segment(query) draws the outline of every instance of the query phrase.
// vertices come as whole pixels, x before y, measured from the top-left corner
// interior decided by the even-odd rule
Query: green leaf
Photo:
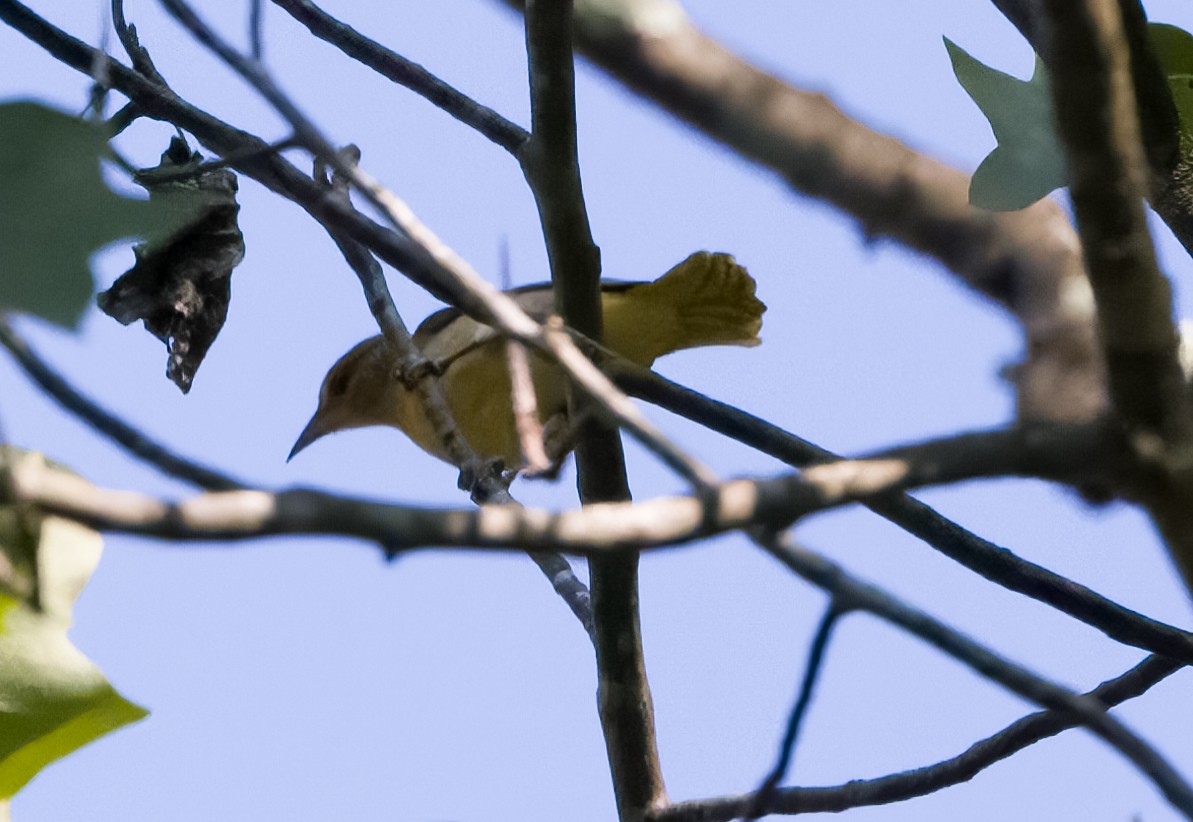
[[[946,37],[945,43],[958,81],[988,119],[998,144],[982,163],[971,180],[970,200],[973,205],[991,210],[1012,210],[1024,208],[1066,184],[1064,156],[1053,126],[1049,83],[1046,70],[1038,59],[1031,80],[1024,81],[984,65]]]
[[[169,234],[193,217],[111,192],[100,175],[100,159],[107,145],[103,134],[90,122],[32,102],[22,101],[0,104],[0,309],[28,312],[70,329],[76,327],[95,289],[87,261],[96,250],[113,241],[131,236],[156,237]]]
[[[146,716],[147,711],[125,699],[113,689],[96,666],[72,645],[67,637],[73,605],[98,561],[103,543],[98,533],[60,517],[43,516],[14,503],[7,493],[0,500],[0,802],[12,796],[45,766],[101,736]],[[7,487],[8,471],[63,471],[37,455],[6,447],[0,450],[0,466]],[[31,541],[36,555],[28,555]]]
[[[946,38],[945,42],[957,79],[990,122],[998,144],[977,169],[971,181],[970,200],[973,205],[993,210],[1012,210],[1026,207],[1066,183],[1064,159],[1053,121],[1047,71],[1038,59],[1032,80],[1023,81],[986,66]],[[1157,57],[1168,80],[1179,119],[1181,152],[1186,155],[1193,151],[1193,35],[1175,26],[1151,22],[1149,32]]]
[[[1193,151],[1193,35],[1177,27],[1165,24],[1151,23],[1149,27],[1149,32],[1156,55],[1167,77],[1180,123],[1180,143],[1182,155]]]

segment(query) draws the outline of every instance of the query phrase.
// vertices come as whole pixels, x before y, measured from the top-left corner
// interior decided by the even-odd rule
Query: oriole
[[[696,252],[654,282],[606,282],[602,283],[603,345],[625,358],[648,368],[659,357],[678,350],[709,345],[757,346],[765,305],[755,297],[755,280],[726,253]],[[503,337],[498,332],[451,307],[430,315],[417,329],[412,339],[428,359],[440,367],[441,387],[461,434],[482,457],[501,457],[510,468],[521,464],[521,455],[512,409],[510,379]],[[290,458],[321,437],[341,430],[376,425],[397,427],[425,451],[447,461],[445,447],[429,421],[418,396],[395,377],[400,363],[382,336],[375,336],[356,345],[333,365],[321,385],[317,410],[293,447]],[[541,420],[566,413],[565,381],[558,367],[539,355],[531,355],[531,372]],[[532,316],[543,320],[553,312],[553,295],[549,283],[507,291]]]

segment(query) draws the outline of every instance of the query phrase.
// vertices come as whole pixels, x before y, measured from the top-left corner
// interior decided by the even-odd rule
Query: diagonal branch
[[[1132,611],[1069,579],[1023,559],[961,527],[922,502],[904,494],[882,496],[864,503],[868,508],[917,537],[946,556],[998,585],[1042,602],[1101,631],[1115,641],[1193,663],[1193,635]],[[789,433],[761,419],[672,382],[645,368],[615,357],[599,360],[602,367],[624,391],[757,449],[797,468],[840,460],[840,456]]]
[[[1113,747],[1155,785],[1170,803],[1187,818],[1193,819],[1193,789],[1164,758],[1141,738],[1107,712],[1104,705],[1089,696],[1076,694],[979,644],[946,625],[900,601],[874,586],[861,582],[827,559],[778,537],[759,539],[759,544],[798,575],[825,591],[845,607],[869,612],[915,636],[1012,692],[1041,706],[1072,718]]]
[[[135,457],[152,465],[165,474],[211,491],[225,491],[247,487],[243,482],[183,457],[108,411],[80,393],[30,348],[27,342],[0,317],[0,344],[6,348],[26,374],[31,379],[66,410],[79,418],[101,434],[117,443]]]
[[[794,814],[840,812],[854,808],[893,803],[931,794],[948,787],[966,782],[987,768],[1042,740],[1078,726],[1076,718],[1062,712],[1049,710],[1028,715],[994,735],[976,743],[959,755],[932,765],[872,779],[854,780],[838,786],[781,789],[767,807],[771,814]],[[1181,664],[1153,655],[1119,677],[1101,684],[1085,696],[1112,707],[1140,695],[1181,668]],[[648,822],[727,822],[745,815],[757,794],[742,795],[676,803],[651,815]]]
[[[327,13],[310,0],[272,0],[274,4],[288,13],[315,36],[341,50],[344,54],[414,92],[510,153],[516,154],[528,138],[528,133],[490,108],[475,101],[443,81],[420,65],[385,47]]]
[[[1179,117],[1168,80],[1152,46],[1145,12],[1139,0],[1119,0],[1130,57],[1130,69],[1134,92],[1138,104],[1143,143],[1150,168],[1150,203],[1188,253],[1193,253],[1193,159],[1182,155]],[[1043,0],[993,0],[994,5],[1012,22],[1052,71],[1054,59],[1046,42],[1047,21]]]

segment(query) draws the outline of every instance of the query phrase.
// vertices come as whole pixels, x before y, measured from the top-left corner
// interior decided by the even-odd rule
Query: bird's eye
[[[334,398],[342,396],[347,392],[348,386],[350,379],[350,372],[346,369],[340,369],[330,376],[327,383],[326,392],[328,398]]]

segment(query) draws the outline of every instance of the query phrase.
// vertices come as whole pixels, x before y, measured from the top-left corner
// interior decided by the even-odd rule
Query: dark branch
[[[1119,0],[1130,57],[1130,71],[1138,107],[1144,145],[1150,167],[1150,203],[1188,252],[1193,254],[1193,165],[1180,154],[1180,122],[1168,81],[1152,46],[1145,12],[1138,0]],[[1055,57],[1050,54],[1046,38],[1046,19],[1043,0],[993,0],[994,4],[1016,27],[1052,70]]]
[[[519,158],[536,203],[549,260],[557,310],[568,326],[599,342],[602,332],[599,251],[592,237],[580,175],[577,143],[572,0],[529,0],[525,16],[532,123],[531,138],[524,143]],[[630,822],[664,801],[665,791],[657,747],[652,700],[646,673],[640,626],[637,553],[590,560],[598,675],[598,705],[620,820]],[[623,448],[617,429],[590,412],[592,399],[569,390],[568,418],[576,423],[576,458],[580,499],[585,504],[630,500]],[[709,476],[707,470],[694,463],[696,480]]]
[[[1104,705],[1092,697],[1076,694],[1036,674],[955,631],[946,625],[900,601],[874,586],[862,582],[821,556],[780,539],[760,540],[761,545],[798,575],[827,592],[846,607],[869,612],[917,637],[1014,693],[1043,707],[1071,717],[1113,747],[1156,785],[1169,802],[1189,819],[1193,819],[1193,789],[1165,759],[1141,738],[1107,712]]]
[[[383,46],[330,15],[308,0],[272,0],[304,26],[316,37],[340,49],[343,53],[391,80],[415,92],[442,110],[514,155],[529,137],[528,133],[493,110],[473,100],[419,65]]]
[[[1042,740],[1078,726],[1077,718],[1057,711],[1045,711],[1026,716],[994,735],[978,742],[956,757],[928,766],[872,779],[854,780],[838,786],[781,789],[766,807],[770,814],[833,813],[860,807],[894,803],[931,794],[948,787],[969,781],[983,770]],[[1182,667],[1180,663],[1153,656],[1117,678],[1104,683],[1086,695],[1110,707],[1139,696]],[[744,815],[757,795],[747,794],[736,796],[676,803],[649,816],[650,822],[729,822]]]
[[[749,810],[745,815],[747,822],[753,822],[765,813],[765,809],[771,805],[779,785],[788,773],[801,726],[811,701],[815,685],[822,669],[824,657],[834,628],[842,614],[835,601],[829,604],[820,622],[809,649],[808,657],[798,696],[790,714],[776,763],[755,794]]]
[[[65,409],[89,425],[99,433],[117,443],[135,457],[144,461],[166,474],[210,491],[225,491],[246,487],[240,481],[180,456],[90,400],[75,389],[32,350],[27,343],[4,321],[0,318],[0,343],[7,349],[29,378]]]
[[[165,86],[165,82],[156,68],[148,52],[140,43],[135,28],[126,22],[123,5],[123,0],[112,0],[111,9],[112,18],[117,37],[130,60],[134,69],[146,79],[161,86]]]
[[[1193,664],[1193,635],[1139,614],[1105,598],[1078,583],[1016,556],[1013,552],[973,534],[921,502],[901,493],[867,501],[868,508],[919,538],[938,551],[994,583],[1037,600],[1095,628],[1116,641]],[[649,370],[617,358],[603,362],[602,367],[627,392],[748,445],[798,468],[840,460],[840,456],[787,432],[759,418],[667,380]]]
[[[1140,460],[1151,463],[1156,473],[1154,486],[1141,501],[1156,522],[1189,587],[1193,591],[1193,413],[1178,356],[1179,336],[1173,317],[1172,287],[1157,265],[1144,206],[1149,174],[1142,145],[1128,42],[1117,0],[1045,0],[1046,58],[1052,66],[1052,91],[1057,123],[1067,159],[1070,191],[1095,298],[1112,404],[1128,429]]]

